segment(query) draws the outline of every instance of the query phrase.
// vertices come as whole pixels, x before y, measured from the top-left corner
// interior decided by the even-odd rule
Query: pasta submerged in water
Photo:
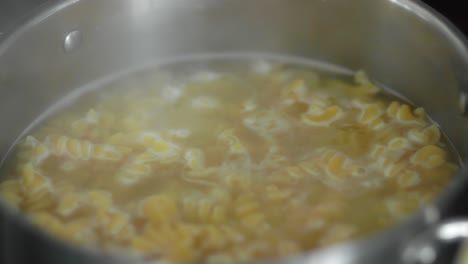
[[[52,234],[77,244],[109,251],[124,250],[147,259],[162,259],[173,262],[222,263],[289,256],[312,249],[364,236],[388,227],[429,201],[445,187],[458,167],[441,135],[439,127],[428,120],[423,109],[386,95],[361,72],[356,73],[353,79],[317,74],[310,69],[263,62],[234,71],[201,71],[175,78],[155,77],[149,72],[140,81],[131,79],[118,89],[97,91],[90,96],[84,96],[66,111],[52,118],[18,145],[15,159],[11,161],[10,176],[0,184],[1,197],[30,217],[32,221]]]

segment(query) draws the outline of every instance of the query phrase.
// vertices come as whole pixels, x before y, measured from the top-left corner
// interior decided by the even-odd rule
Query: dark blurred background
[[[465,35],[468,35],[468,8],[466,8],[466,0],[422,0],[436,10],[441,13],[459,28],[463,31]]]

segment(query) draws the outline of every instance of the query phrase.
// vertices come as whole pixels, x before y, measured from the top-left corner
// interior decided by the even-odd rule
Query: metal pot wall
[[[464,161],[468,154],[468,122],[463,115],[468,89],[468,52],[465,40],[458,31],[437,14],[418,1],[404,0],[266,0],[244,1],[218,0],[72,0],[68,1],[50,1],[36,9],[31,15],[0,36],[0,155],[4,155],[15,138],[43,111],[54,102],[74,89],[106,75],[151,62],[189,54],[249,51],[285,54],[322,60],[352,69],[364,69],[375,79],[404,95],[415,103],[424,107],[450,138]],[[394,228],[365,239],[307,253],[302,256],[287,260],[278,260],[273,263],[409,263],[413,261],[424,261],[424,244],[440,237],[439,231],[448,225],[442,224],[456,198],[468,185],[467,171],[462,171],[439,199]],[[99,254],[74,248],[50,237],[26,223],[23,218],[2,204],[0,208],[0,263],[125,263],[129,260]],[[453,238],[467,234],[457,233]]]

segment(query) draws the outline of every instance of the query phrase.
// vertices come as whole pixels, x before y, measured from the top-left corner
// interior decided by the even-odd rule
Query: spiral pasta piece
[[[167,223],[176,219],[178,215],[178,208],[177,204],[175,200],[169,196],[161,194],[162,195],[156,195],[146,198],[142,203],[141,208],[141,212],[142,216],[146,218],[151,224],[156,225]]]
[[[226,210],[226,206],[222,204],[219,204],[215,201],[205,198],[186,197],[183,201],[183,209],[184,213],[189,219],[199,221],[206,223],[210,222],[215,223],[222,223],[226,218],[227,213]]]
[[[417,128],[409,130],[408,133],[408,137],[410,141],[416,144],[426,145],[430,144],[434,144],[440,141],[441,135],[439,128],[435,125],[432,125],[422,129]]]
[[[324,109],[318,106],[314,105],[310,105],[308,110],[306,113],[302,114],[301,119],[305,124],[313,126],[327,126],[339,119],[343,116],[343,111],[339,106],[335,105]]]
[[[429,169],[437,167],[441,165],[445,162],[447,158],[447,154],[446,151],[434,145],[428,145],[421,148],[417,151],[413,155],[410,160],[413,164]]]
[[[418,108],[414,110],[407,104],[401,103],[397,101],[394,101],[388,106],[387,111],[387,115],[395,120],[399,122],[405,123],[409,123],[413,122],[418,123],[422,123],[424,118],[425,114],[424,110],[422,108]]]
[[[8,180],[1,183],[0,184],[0,196],[11,206],[18,208],[24,199],[21,193],[21,187],[20,183],[16,180]]]
[[[307,89],[305,85],[305,81],[300,79],[301,80],[296,80],[286,87],[284,91],[283,92],[283,96],[287,99],[291,99],[295,101],[298,100],[305,99],[307,94]]]
[[[229,147],[229,153],[235,155],[248,155],[248,151],[246,147],[242,144],[239,138],[234,135],[234,131],[232,130],[224,130],[218,137],[221,141],[225,142]]]
[[[80,194],[76,193],[69,193],[62,197],[58,206],[57,209],[58,214],[65,217],[69,216],[79,209],[81,205],[83,200]]]
[[[124,156],[130,152],[130,149],[120,146],[115,146],[107,144],[94,144],[86,140],[82,140],[71,138],[64,136],[48,136],[46,140],[46,145],[54,155],[59,156],[66,156],[74,159],[85,160],[93,159],[100,160],[117,161],[121,160]]]

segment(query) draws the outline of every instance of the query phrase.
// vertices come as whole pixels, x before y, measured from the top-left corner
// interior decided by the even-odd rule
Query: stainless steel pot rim
[[[385,246],[380,238],[385,237],[396,236],[398,230],[404,230],[411,226],[416,227],[416,224],[422,222],[427,226],[436,224],[445,213],[445,208],[454,201],[456,195],[464,186],[468,185],[468,168],[463,166],[450,184],[432,205],[422,208],[417,212],[407,219],[390,228],[362,239],[350,241],[336,245],[303,253],[303,254],[285,259],[268,260],[264,262],[273,263],[279,263],[285,261],[289,263],[330,263],[351,263],[353,258],[360,254],[356,249],[361,247],[372,248],[380,248]],[[454,44],[459,52],[468,63],[468,39],[449,20],[420,0],[384,0],[390,2],[430,23]],[[26,16],[20,19],[0,35],[0,58],[18,38],[32,27],[56,13],[81,1],[79,0],[51,0],[34,10]],[[136,263],[124,255],[102,253],[88,248],[74,246],[49,235],[44,231],[32,225],[17,211],[8,206],[0,200],[0,209],[6,212],[28,231],[39,235],[46,241],[60,246],[67,250],[86,255],[93,259],[101,259],[109,263]],[[419,225],[420,230],[425,228]],[[328,254],[331,252],[336,254]]]

